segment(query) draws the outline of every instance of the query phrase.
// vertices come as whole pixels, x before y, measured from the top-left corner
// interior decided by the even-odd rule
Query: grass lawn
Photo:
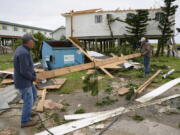
[[[125,70],[123,69],[120,71],[118,73],[119,76],[126,76],[132,79],[134,79],[142,81],[146,80],[152,75],[159,69],[163,70],[162,71],[162,73],[152,82],[162,84],[176,78],[180,77],[180,58],[166,57],[153,57],[151,60],[151,73],[148,77],[144,78],[143,77],[143,68],[139,69],[134,69],[130,70],[126,69]],[[171,75],[165,79],[162,79],[162,75],[166,73],[172,69],[175,69],[175,72]],[[143,57],[138,57],[140,58],[136,58],[135,60],[141,63],[143,62]]]
[[[152,71],[150,75],[149,76],[153,75],[158,69],[160,69],[164,72],[156,78],[153,82],[159,85],[176,78],[180,77],[180,58],[166,57],[157,57],[159,58],[153,57],[151,60],[151,69]],[[54,90],[56,91],[54,92],[67,94],[75,90],[82,90],[83,84],[83,80],[80,78],[87,75],[86,74],[87,70],[84,71],[71,73],[59,77],[62,78],[67,78],[67,80],[65,84],[58,90]],[[143,75],[143,68],[139,69],[121,69],[117,72],[116,73],[112,73],[113,75],[121,77],[127,77],[131,79],[132,80],[134,79],[140,81],[138,82],[142,83],[149,78],[148,77],[144,78],[142,77]],[[9,68],[12,68],[12,54],[8,54],[6,55],[0,55],[0,70],[5,70]],[[109,87],[109,83],[112,79],[110,78],[102,72],[100,70],[99,75],[100,76],[104,77],[103,79],[99,81],[99,90],[104,90],[108,88]],[[167,72],[172,69],[175,69],[176,71],[166,79],[162,79],[162,74],[167,73]],[[141,63],[143,62],[143,58],[141,57],[137,58],[136,58],[133,60]]]
[[[67,94],[73,91],[78,90],[82,90],[83,84],[83,80],[80,78],[87,75],[86,74],[87,70],[84,71],[76,72],[64,75],[59,77],[60,78],[66,78],[67,80],[65,84],[58,90],[56,90],[56,92],[64,94]],[[108,83],[106,83],[110,80],[113,80],[107,76],[103,73],[99,73],[98,75],[104,77],[102,78],[104,79],[100,80],[99,81],[98,87],[99,85],[99,90],[104,90],[109,87]]]
[[[6,54],[4,55],[0,55],[0,70],[5,70],[9,68],[12,68],[13,66],[12,62],[13,58],[13,55],[11,54]]]

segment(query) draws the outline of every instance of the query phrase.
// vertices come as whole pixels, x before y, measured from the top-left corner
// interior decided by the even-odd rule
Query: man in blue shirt
[[[13,62],[14,62],[14,79],[15,87],[19,90],[21,94],[21,98],[22,98],[24,102],[22,110],[21,125],[22,128],[25,127],[33,126],[37,124],[37,122],[30,119],[30,118],[32,115],[32,108],[36,100],[37,94],[37,92],[35,86],[33,85],[33,81],[40,81],[40,79],[37,79],[36,76],[34,69],[33,60],[30,51],[34,46],[34,43],[35,39],[32,35],[28,34],[25,34],[22,38],[23,44],[16,49]]]

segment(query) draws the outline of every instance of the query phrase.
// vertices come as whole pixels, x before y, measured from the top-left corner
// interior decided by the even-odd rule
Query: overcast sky
[[[62,25],[65,25],[65,21],[64,17],[61,16],[61,13],[69,12],[71,10],[84,10],[89,9],[100,8],[110,10],[119,8],[122,9],[126,9],[133,8],[131,9],[148,8],[158,8],[163,4],[163,0],[0,0],[0,20],[4,21],[8,21],[16,23],[40,27],[54,30]],[[180,7],[177,12],[176,17],[176,27],[180,27]],[[180,42],[180,34],[176,37],[176,41]],[[177,0],[176,4],[180,5],[180,0]]]

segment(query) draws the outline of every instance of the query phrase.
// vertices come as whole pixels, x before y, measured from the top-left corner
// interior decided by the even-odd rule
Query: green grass
[[[83,71],[70,73],[59,77],[62,78],[66,78],[67,80],[63,86],[58,90],[55,91],[55,92],[63,94],[68,94],[76,90],[82,90],[83,84],[83,80],[80,78],[87,75],[86,74],[87,70]],[[99,74],[99,75],[104,77],[103,79],[98,81],[99,82],[98,86],[99,84],[99,90],[103,90],[107,88],[108,88],[108,84],[107,81],[112,80],[109,77],[104,74]]]
[[[96,105],[97,106],[102,106],[111,105],[118,101],[117,99],[111,99],[108,95],[106,98],[105,96],[102,100],[102,101],[97,102]]]
[[[153,82],[153,83],[157,83],[162,84],[176,78],[180,77],[180,58],[168,57],[152,57],[151,60],[151,71],[150,75],[145,78],[143,78],[143,68],[141,69],[131,69],[133,70],[125,69],[121,69],[118,73],[118,75],[124,77],[122,76],[128,77],[132,79],[139,80],[143,81],[146,80],[152,75],[159,69],[163,70],[162,71],[162,73],[156,77],[156,78]],[[169,76],[165,79],[162,79],[162,74],[164,74],[171,70],[171,69],[175,69],[175,72]],[[143,57],[139,57],[134,60],[141,63],[143,63]]]
[[[77,110],[73,113],[76,114],[82,114],[86,112],[83,108]]]
[[[0,55],[0,70],[5,70],[9,68],[12,68],[13,66],[13,60],[12,62],[13,58],[13,55],[11,54],[7,54],[3,55]]]
[[[143,121],[145,119],[141,116],[139,115],[135,115],[133,116],[129,116],[134,120],[139,121]]]

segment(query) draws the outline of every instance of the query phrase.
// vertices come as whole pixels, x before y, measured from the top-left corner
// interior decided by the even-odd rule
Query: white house
[[[66,36],[66,28],[63,26],[62,26],[58,28],[52,32],[52,38],[56,40],[64,39]]]
[[[1,47],[4,46],[8,45],[9,43],[13,42],[19,38],[21,38],[24,34],[28,33],[33,34],[39,32],[40,32],[46,36],[47,37],[52,38],[51,31],[52,33],[52,30],[36,27],[25,25],[14,23],[4,21],[0,21],[0,45]]]
[[[128,14],[129,13],[134,13],[137,11],[135,10],[117,10],[105,11],[101,9],[90,9],[92,10],[74,11],[70,11],[72,12],[61,14],[65,17],[66,21],[66,37],[73,36],[73,37],[77,37],[79,39],[103,39],[110,38],[110,32],[107,19],[108,17],[117,18],[117,17],[124,21]],[[146,36],[153,39],[157,39],[161,34],[158,28],[159,19],[163,18],[162,17],[162,13],[161,9],[148,9],[149,11],[149,17],[153,19],[154,20],[149,21],[149,25],[147,27],[147,32]],[[111,26],[114,37],[118,39],[119,38],[123,38],[125,34],[128,35],[127,31],[126,33],[126,28],[124,28],[128,25],[122,22],[116,21],[111,23]],[[173,25],[173,29],[175,29],[174,27]]]

